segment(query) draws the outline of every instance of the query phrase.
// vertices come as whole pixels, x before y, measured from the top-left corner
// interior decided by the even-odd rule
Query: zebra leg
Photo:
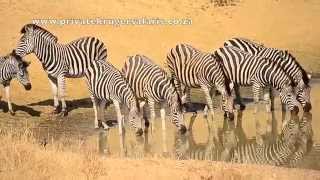
[[[94,113],[95,117],[94,124],[94,128],[98,129],[100,126],[99,126],[98,111],[99,107],[98,106],[98,101],[95,97],[91,95],[91,97],[90,97],[92,101],[93,105]]]
[[[235,92],[236,100],[237,104],[239,104],[240,108],[241,111],[245,109],[246,106],[242,103],[241,95],[240,94],[240,90],[239,86],[236,85],[234,88]]]
[[[60,99],[62,103],[62,107],[61,112],[62,112],[62,116],[67,116],[68,114],[67,108],[65,100],[65,78],[62,74],[62,76],[58,77],[58,87]]]
[[[99,113],[99,118],[101,122],[101,126],[102,125],[104,129],[108,129],[110,128],[106,123],[104,117],[104,113],[106,105],[106,102],[102,100],[103,101],[100,101],[98,113]]]
[[[53,95],[54,105],[54,107],[53,114],[57,114],[60,113],[59,105],[58,94],[58,87],[57,78],[53,77],[49,75],[48,76],[51,87]]]
[[[269,87],[266,89],[264,89],[265,93],[264,94],[264,100],[266,104],[266,109],[267,113],[270,113],[271,111],[271,105],[270,92],[270,88]]]
[[[155,115],[156,117],[155,112],[155,102],[150,98],[148,98],[148,102],[150,111],[151,125],[151,133],[153,133],[155,129],[154,130],[155,126]]]
[[[269,89],[270,99],[270,110],[273,111],[274,111],[274,96],[272,87],[270,85]]]
[[[165,131],[166,130],[165,115],[165,109],[164,104],[161,104],[160,114],[162,122],[162,130]]]
[[[143,118],[145,122],[144,121],[145,129],[144,127],[145,132],[149,131],[147,130],[150,124],[149,120],[148,119],[146,114],[146,110],[144,104],[145,106],[145,101],[140,101],[139,103],[140,111],[142,111],[143,117]]]
[[[254,114],[257,114],[258,113],[259,103],[260,90],[260,86],[258,84],[254,84],[252,88],[253,88],[253,97],[255,105]]]
[[[117,116],[118,126],[119,130],[120,146],[120,155],[123,157],[125,154],[125,148],[124,141],[125,133],[123,127],[123,117],[121,112],[120,105],[118,101],[113,101],[113,105],[114,104]]]
[[[115,108],[117,116],[117,118],[119,129],[119,135],[121,136],[123,133],[123,117],[121,112],[120,105],[118,101],[113,101]]]
[[[211,117],[213,121],[214,115],[214,113],[213,102],[210,95],[210,88],[206,87],[208,86],[202,85],[201,86],[201,87],[205,94],[207,103],[208,106],[212,117]]]
[[[11,100],[10,93],[10,86],[8,85],[4,87],[7,101],[8,105],[8,108],[11,115],[15,115],[15,113],[12,108]]]

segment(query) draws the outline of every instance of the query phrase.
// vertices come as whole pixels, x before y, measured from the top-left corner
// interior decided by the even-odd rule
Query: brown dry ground
[[[320,4],[319,0],[243,0],[236,6],[231,7],[215,8],[209,0],[164,0],[160,1],[132,0],[105,1],[99,0],[92,2],[81,0],[69,0],[57,1],[53,0],[41,1],[32,0],[26,1],[0,0],[0,54],[5,55],[14,48],[20,36],[19,31],[24,24],[30,23],[33,18],[113,18],[151,17],[170,18],[174,17],[191,18],[193,22],[192,26],[124,26],[120,27],[104,26],[65,26],[49,25],[44,27],[59,37],[59,42],[68,42],[83,36],[95,36],[104,41],[108,48],[108,60],[114,64],[117,68],[121,68],[125,59],[129,55],[140,53],[148,56],[158,63],[163,64],[166,54],[171,47],[178,43],[183,42],[189,43],[205,51],[211,51],[222,45],[223,41],[236,36],[245,37],[263,42],[267,46],[290,50],[308,71],[320,73],[320,33],[319,28]],[[222,179],[309,179],[320,178],[317,171],[277,168],[268,166],[238,165],[222,163],[215,163],[193,161],[183,162],[161,159],[132,160],[126,159],[106,159],[81,150],[74,152],[62,151],[57,148],[44,150],[31,140],[13,140],[8,137],[0,137],[0,179],[21,179],[27,177],[31,179],[73,179],[99,176],[111,179],[147,179]],[[24,105],[52,98],[48,81],[39,61],[33,55],[29,55],[26,59],[32,62],[30,69],[31,78],[33,85],[32,91],[26,92],[17,82],[13,83],[12,99],[16,104]],[[68,80],[68,99],[76,99],[88,97],[88,92],[83,80],[77,79]]]

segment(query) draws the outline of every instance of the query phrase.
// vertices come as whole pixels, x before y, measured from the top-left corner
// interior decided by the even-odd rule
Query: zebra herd
[[[27,70],[28,63],[23,58],[27,55],[32,53],[36,55],[47,74],[52,88],[54,103],[54,113],[66,116],[68,112],[65,100],[65,78],[76,78],[85,77],[89,89],[95,115],[94,128],[110,128],[104,121],[104,111],[111,103],[115,106],[119,128],[119,133],[122,134],[124,119],[121,105],[126,106],[129,110],[128,120],[138,136],[143,134],[143,128],[147,129],[150,125],[145,110],[145,102],[149,106],[151,118],[151,130],[155,120],[155,103],[161,103],[161,115],[163,131],[165,128],[165,115],[164,104],[168,105],[173,123],[183,135],[186,131],[186,126],[184,120],[184,110],[190,103],[190,88],[201,88],[206,96],[207,106],[205,110],[209,109],[211,118],[215,117],[212,97],[213,88],[220,92],[222,99],[222,109],[230,120],[234,118],[233,90],[235,89],[237,100],[243,110],[245,106],[240,102],[239,86],[252,86],[255,104],[259,101],[260,89],[265,87],[274,88],[280,92],[281,102],[287,106],[290,111],[297,114],[299,103],[303,106],[304,112],[311,111],[310,94],[310,76],[306,72],[289,52],[267,47],[242,38],[234,38],[225,42],[222,47],[211,53],[201,51],[187,44],[178,44],[169,51],[166,60],[166,66],[169,73],[143,55],[129,56],[121,71],[117,70],[107,59],[107,48],[103,42],[94,37],[84,37],[73,41],[67,44],[60,44],[57,37],[45,29],[34,24],[26,24],[21,30],[22,35],[14,52],[0,60],[0,81],[6,89],[10,112],[14,113],[10,104],[9,89],[10,80],[15,76],[25,86],[27,90],[31,88]],[[273,97],[270,90],[265,95],[267,102],[267,111],[272,110]]]

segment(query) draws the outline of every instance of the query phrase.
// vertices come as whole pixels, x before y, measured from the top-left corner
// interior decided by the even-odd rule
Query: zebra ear
[[[34,26],[34,24],[27,24],[23,26],[20,32],[22,34],[26,33],[27,32],[32,30]]]

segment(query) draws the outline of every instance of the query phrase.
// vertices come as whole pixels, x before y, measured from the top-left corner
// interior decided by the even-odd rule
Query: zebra
[[[124,65],[122,69],[122,72],[135,93],[136,97],[141,100],[140,105],[140,109],[143,109],[144,104],[146,100],[150,108],[151,124],[154,129],[154,125],[155,113],[155,103],[161,103],[161,109],[162,129],[165,130],[165,108],[164,106],[166,102],[171,110],[172,121],[180,131],[183,135],[186,131],[186,128],[184,124],[181,101],[179,96],[172,81],[168,76],[166,72],[157,65],[149,58],[143,55],[138,54],[133,56],[129,56]]]
[[[68,114],[67,107],[65,100],[65,78],[79,78],[84,76],[85,69],[88,67],[89,61],[98,60],[105,60],[107,56],[107,50],[103,42],[94,37],[83,37],[66,44],[60,44],[57,37],[45,29],[34,24],[26,24],[21,30],[22,36],[19,41],[16,50],[17,55],[23,57],[31,53],[35,54],[42,64],[42,66],[48,75],[54,98],[54,108],[53,113],[57,114],[61,112],[64,117]],[[59,107],[59,97],[62,103],[61,110]]]
[[[297,142],[298,144],[300,135],[299,124],[295,118],[292,118],[283,126],[282,131],[277,140],[273,143],[266,143],[260,144],[254,141],[254,142],[239,145],[232,150],[230,155],[231,157],[230,161],[234,163],[245,163],[264,164],[280,166],[288,165],[292,160],[292,156],[296,153],[297,149]],[[292,115],[295,116],[297,115]]]
[[[303,107],[304,111],[308,112],[312,109],[310,98],[310,92],[311,88],[309,84],[311,77],[311,75],[307,73],[297,61],[293,55],[286,50],[285,51],[274,48],[268,48],[263,45],[244,38],[233,38],[224,42],[224,46],[233,46],[237,47],[242,50],[250,53],[256,55],[266,58],[268,58],[275,62],[279,64],[289,76],[289,77],[293,79],[296,84],[296,89],[297,99]],[[240,95],[238,89],[236,89],[237,100],[240,101]],[[242,108],[246,107],[240,102],[238,102]],[[272,94],[271,95],[272,98]]]
[[[231,92],[230,87],[232,85],[225,76],[225,75],[222,69],[222,64],[219,62],[214,54],[202,52],[188,44],[179,44],[172,48],[169,52],[166,59],[166,65],[174,81],[180,95],[184,103],[189,101],[190,88],[200,88],[204,91],[206,98],[207,103],[213,119],[214,111],[213,102],[211,98],[210,91],[214,87],[221,93],[223,101],[223,109],[226,115],[233,119],[234,116],[233,111],[233,100],[231,96]],[[184,89],[184,96],[182,96],[182,89]]]
[[[27,70],[27,66],[28,67],[30,63],[25,61],[19,56],[16,53],[14,49],[9,55],[0,57],[0,83],[4,88],[8,105],[8,108],[11,115],[15,115],[15,113],[13,110],[11,102],[10,93],[10,83],[13,78],[17,78],[18,80],[24,87],[27,91],[31,90],[32,86],[29,79],[29,74]],[[1,100],[1,95],[0,98]]]
[[[260,88],[262,88],[270,85],[280,91],[280,98],[283,103],[286,104],[292,113],[296,113],[299,111],[298,104],[294,90],[294,82],[278,64],[268,59],[253,55],[249,53],[243,51],[233,46],[226,46],[218,49],[214,52],[217,58],[219,58],[223,66],[224,71],[228,78],[232,81],[235,86],[252,86],[253,91],[254,101],[256,105],[254,113],[257,113],[259,100]],[[267,112],[271,109],[270,99],[265,95],[265,99],[267,102]]]
[[[99,128],[101,126],[105,129],[109,129],[109,127],[104,121],[104,110],[106,106],[108,107],[112,102],[115,107],[119,129],[119,135],[122,136],[123,134],[123,119],[120,107],[121,104],[125,105],[129,110],[128,120],[134,129],[136,129],[136,134],[140,136],[143,133],[141,123],[141,118],[139,106],[135,96],[131,88],[122,73],[118,70],[111,64],[103,60],[97,60],[95,61],[89,61],[88,67],[85,71],[85,75],[86,79],[92,99],[93,103],[93,107],[95,116],[94,125],[95,128]]]

